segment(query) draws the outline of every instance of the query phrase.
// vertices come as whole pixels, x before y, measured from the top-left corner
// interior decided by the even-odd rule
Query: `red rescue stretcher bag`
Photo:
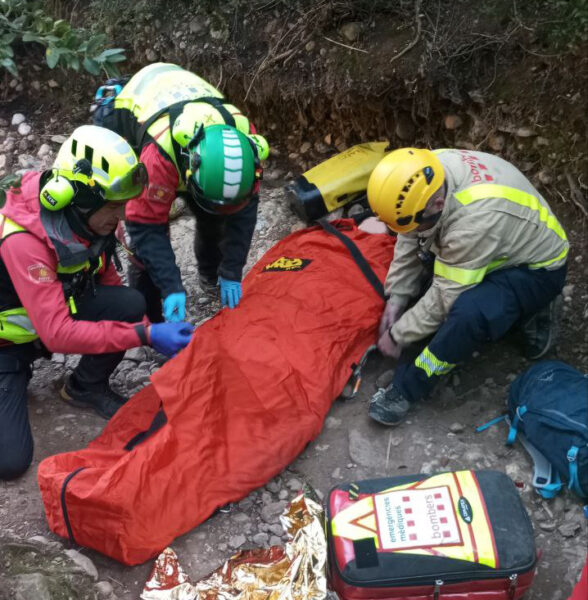
[[[515,486],[507,475],[494,471],[460,471],[429,476],[417,475],[371,480],[337,486],[330,493],[327,507],[329,548],[330,584],[342,600],[402,599],[407,600],[511,600],[521,598],[533,580],[537,558],[532,526]]]
[[[82,450],[56,455],[43,460],[38,469],[38,480],[50,529],[54,532],[130,565],[141,563],[155,556],[178,536],[200,524],[223,505],[241,499],[283,470],[319,433],[333,400],[341,393],[356,364],[376,338],[378,322],[384,307],[382,283],[393,255],[395,238],[388,235],[373,235],[360,231],[352,221],[340,221],[328,232],[319,226],[295,232],[270,249],[245,277],[243,298],[237,309],[225,309],[197,329],[189,346],[152,376],[152,384],[131,398],[112,418],[101,435]]]

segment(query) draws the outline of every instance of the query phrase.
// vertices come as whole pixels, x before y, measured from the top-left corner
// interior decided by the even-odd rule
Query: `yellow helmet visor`
[[[148,173],[143,163],[137,163],[134,167],[123,176],[115,178],[104,191],[104,196],[107,201],[127,201],[140,195],[148,185]]]

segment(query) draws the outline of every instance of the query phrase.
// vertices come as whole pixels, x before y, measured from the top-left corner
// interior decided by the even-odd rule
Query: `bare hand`
[[[402,349],[400,345],[395,342],[390,334],[389,330],[387,330],[379,338],[377,346],[380,352],[384,355],[393,358],[398,359],[401,353]]]

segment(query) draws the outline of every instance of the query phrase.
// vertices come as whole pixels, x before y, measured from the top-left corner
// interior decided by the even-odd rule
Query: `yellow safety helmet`
[[[383,158],[374,169],[368,182],[367,195],[370,206],[373,212],[394,231],[398,233],[407,233],[417,228],[422,221],[425,208],[430,198],[437,192],[444,182],[444,172],[440,161],[432,151],[425,149],[404,148],[393,151]]]
[[[141,194],[148,182],[147,173],[143,164],[139,162],[135,153],[127,141],[113,131],[93,125],[85,125],[77,128],[61,147],[53,164],[52,175],[41,190],[40,201],[45,208],[52,211],[62,210],[72,202],[86,208],[86,204],[98,209],[104,202],[111,201],[116,202],[125,201]],[[79,193],[84,189],[90,193]]]

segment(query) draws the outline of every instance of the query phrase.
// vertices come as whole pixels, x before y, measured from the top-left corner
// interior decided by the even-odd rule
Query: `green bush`
[[[56,20],[45,12],[41,3],[28,0],[0,0],[0,65],[15,76],[19,75],[15,59],[15,51],[21,44],[32,43],[44,46],[47,65],[52,69],[59,66],[79,71],[81,67],[97,76],[102,70],[108,76],[120,75],[116,64],[126,60],[123,48],[106,48],[108,40],[106,34],[93,34],[85,29],[73,28],[68,21],[60,19]]]

